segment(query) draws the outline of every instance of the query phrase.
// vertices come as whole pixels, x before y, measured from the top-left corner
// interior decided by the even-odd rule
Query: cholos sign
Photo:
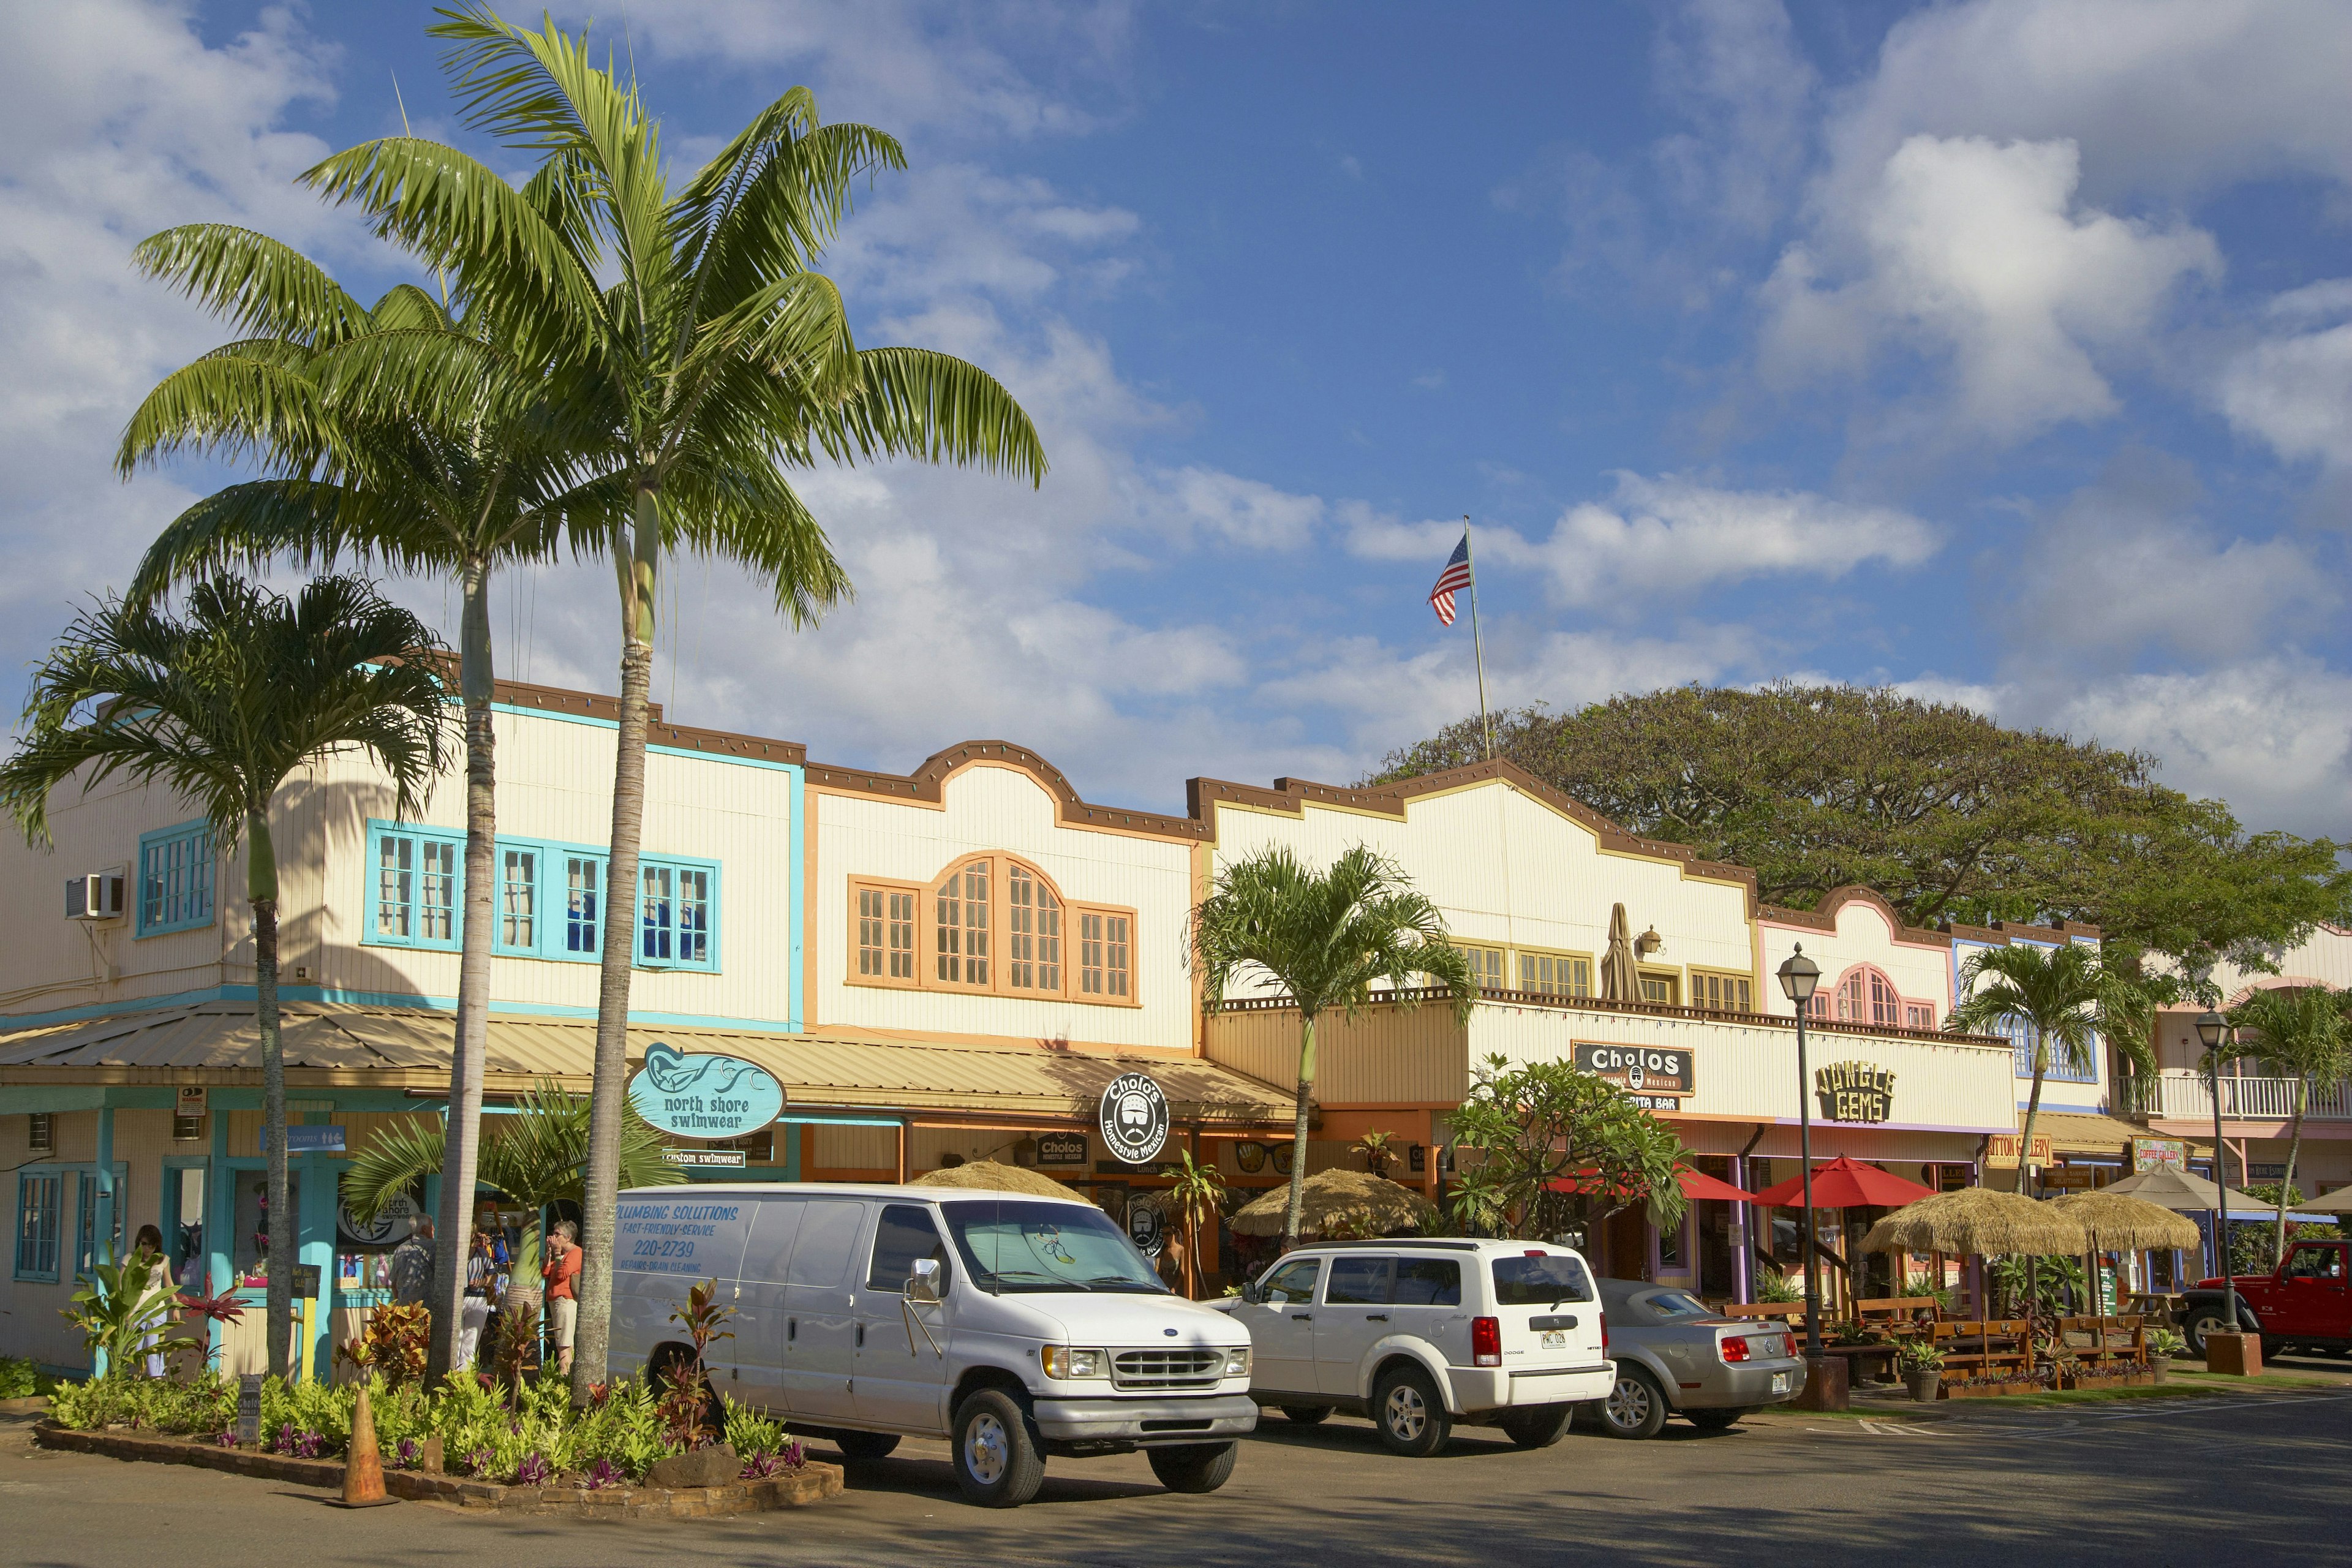
[[[1824,1120],[1854,1122],[1884,1122],[1891,1117],[1895,1072],[1864,1062],[1850,1061],[1825,1065],[1814,1070],[1815,1085]]]
[[[1171,1128],[1170,1106],[1160,1087],[1146,1073],[1121,1074],[1103,1091],[1098,1109],[1098,1128],[1105,1143],[1118,1159],[1133,1165],[1149,1162],[1160,1152]]]
[[[647,1047],[644,1068],[629,1083],[629,1100],[647,1123],[657,1130],[679,1136],[715,1139],[740,1136],[773,1123],[784,1106],[784,1091],[774,1077],[753,1062],[720,1054],[685,1054],[658,1040]]]
[[[1692,1054],[1685,1049],[1644,1047],[1578,1041],[1572,1048],[1575,1067],[1619,1086],[1646,1103],[1651,1098],[1676,1100],[1695,1094],[1695,1063]]]

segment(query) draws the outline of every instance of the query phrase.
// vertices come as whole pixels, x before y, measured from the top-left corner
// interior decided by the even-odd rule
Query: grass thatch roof
[[[2037,1254],[2075,1255],[2088,1250],[2089,1243],[2084,1226],[2054,1205],[1987,1188],[1972,1188],[1937,1194],[1911,1204],[1880,1219],[1860,1244],[1864,1252],[1940,1252],[1958,1255]]]
[[[1067,1198],[1081,1195],[1072,1188],[1050,1177],[1028,1169],[991,1161],[971,1161],[960,1165],[934,1170],[912,1180],[912,1185],[999,1191]]]
[[[2097,1248],[2133,1251],[2147,1249],[2196,1249],[2202,1245],[2202,1231],[2182,1215],[2136,1195],[2095,1189],[2054,1199],[2051,1206],[2067,1213],[2085,1227]]]
[[[1350,1236],[1374,1237],[1413,1229],[1436,1215],[1436,1207],[1417,1191],[1365,1173],[1332,1169],[1307,1176],[1304,1183],[1301,1238],[1325,1237],[1336,1230]],[[1288,1198],[1287,1184],[1272,1189],[1236,1212],[1227,1223],[1235,1234],[1278,1237],[1283,1231]]]

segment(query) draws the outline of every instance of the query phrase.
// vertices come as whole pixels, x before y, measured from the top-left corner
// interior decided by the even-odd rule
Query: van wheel
[[[834,1444],[846,1459],[864,1462],[877,1461],[887,1458],[899,1446],[899,1435],[845,1430],[832,1434]]]
[[[1667,1405],[1664,1394],[1645,1371],[1621,1363],[1617,1380],[1607,1397],[1601,1402],[1600,1414],[1603,1431],[1611,1436],[1633,1440],[1645,1440],[1656,1436],[1664,1425]]]
[[[1327,1420],[1332,1413],[1331,1407],[1326,1406],[1285,1405],[1280,1407],[1283,1415],[1290,1423],[1302,1426],[1313,1426]]]
[[[1538,1449],[1558,1444],[1566,1432],[1575,1407],[1568,1403],[1530,1407],[1507,1413],[1497,1423],[1515,1446],[1526,1449]]]
[[[1146,1455],[1155,1476],[1170,1491],[1182,1493],[1207,1493],[1220,1489],[1232,1476],[1237,1458],[1238,1443],[1230,1443],[1149,1448]]]
[[[988,1507],[1014,1507],[1031,1500],[1042,1485],[1045,1463],[1025,1413],[1014,1399],[1000,1390],[985,1387],[971,1394],[958,1409],[954,1424],[952,1461],[959,1484],[969,1500]]]
[[[1450,1434],[1451,1419],[1429,1376],[1417,1367],[1401,1366],[1383,1373],[1374,1387],[1373,1414],[1383,1443],[1395,1453],[1415,1458],[1432,1456],[1444,1447]]]
[[[1708,1431],[1721,1431],[1729,1429],[1749,1412],[1745,1407],[1716,1407],[1695,1409],[1685,1412],[1689,1419],[1701,1429]]]

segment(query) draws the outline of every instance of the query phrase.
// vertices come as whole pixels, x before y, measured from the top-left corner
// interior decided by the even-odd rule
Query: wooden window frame
[[[1076,984],[1073,975],[1073,905],[1048,874],[1024,857],[999,855],[998,877],[1001,894],[1001,918],[998,928],[1002,966],[996,989],[1007,996],[1066,1000],[1075,994]],[[1013,984],[1014,945],[1013,878],[1016,866],[1039,889],[1053,897],[1058,926],[1053,939],[1058,944],[1053,966],[1057,980],[1052,987]],[[1034,928],[1025,934],[1034,942],[1044,940],[1044,933]],[[1025,962],[1034,967],[1044,963],[1033,953]],[[1132,972],[1132,926],[1130,922],[1130,985]],[[1041,904],[1028,905],[1034,918]]]
[[[937,887],[926,888],[923,884],[879,878],[854,877],[849,879],[845,926],[846,946],[846,984],[905,991],[922,990],[930,954],[923,935],[929,912],[926,902]],[[857,966],[861,949],[859,893],[870,890],[884,894],[887,925],[887,897],[894,893],[911,895],[915,904],[915,937],[912,951],[914,974],[906,978],[862,973]]]
[[[1598,966],[1595,955],[1590,952],[1537,948],[1518,948],[1512,951],[1514,977],[1518,983],[1516,988],[1523,994],[1554,996],[1566,1000],[1591,1000],[1596,994]],[[1580,963],[1584,966],[1585,989],[1581,992],[1561,990],[1543,991],[1528,984],[1526,968],[1528,960],[1545,958]]]
[[[957,856],[929,879],[919,912],[922,918],[920,978],[923,989],[973,994],[991,994],[996,993],[1002,958],[997,939],[1001,929],[1002,878],[996,864],[1000,858],[990,851]],[[939,973],[940,948],[937,902],[941,886],[950,874],[962,879],[974,865],[984,866],[989,886],[982,904],[988,925],[987,980],[977,982],[944,979]],[[959,966],[968,970],[971,957],[967,947],[958,956]],[[959,903],[970,903],[968,897],[959,894]],[[970,931],[970,926],[960,924],[959,931]]]
[[[1704,978],[1729,984],[1736,983],[1748,988],[1748,1004],[1745,1008],[1727,1006],[1711,1010],[1754,1013],[1758,1010],[1754,1005],[1758,988],[1757,978],[1751,973],[1691,966],[1687,970],[1685,992],[1690,998],[1688,1005],[1712,1007],[1712,1004],[1698,1002],[1699,982]]]
[[[1066,903],[1065,976],[1070,988],[1069,999],[1086,1005],[1137,1007],[1141,1005],[1139,963],[1140,922],[1136,910],[1129,907],[1095,903]],[[1110,919],[1124,919],[1127,922],[1127,973],[1128,993],[1124,997],[1083,990],[1083,918],[1089,915]]]
[[[1513,951],[1507,944],[1448,936],[1445,942],[1467,957],[1475,953],[1493,953],[1498,957],[1498,967],[1491,973],[1474,958],[1473,963],[1479,970],[1481,980],[1480,990],[1510,990],[1514,975]]]
[[[1662,980],[1667,983],[1670,995],[1664,1002],[1654,1002],[1645,994],[1639,999],[1645,1005],[1676,1006],[1684,1005],[1687,989],[1682,969],[1642,968],[1637,965],[1637,990],[1644,980]]]

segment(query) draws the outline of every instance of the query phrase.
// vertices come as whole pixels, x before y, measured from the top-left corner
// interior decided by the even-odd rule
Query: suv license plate
[[[1790,1392],[1791,1387],[1791,1374],[1788,1373],[1779,1373],[1772,1375],[1771,1392],[1778,1394]]]
[[[1547,1331],[1541,1334],[1541,1348],[1548,1350],[1564,1349],[1567,1343],[1566,1333],[1561,1331]]]

